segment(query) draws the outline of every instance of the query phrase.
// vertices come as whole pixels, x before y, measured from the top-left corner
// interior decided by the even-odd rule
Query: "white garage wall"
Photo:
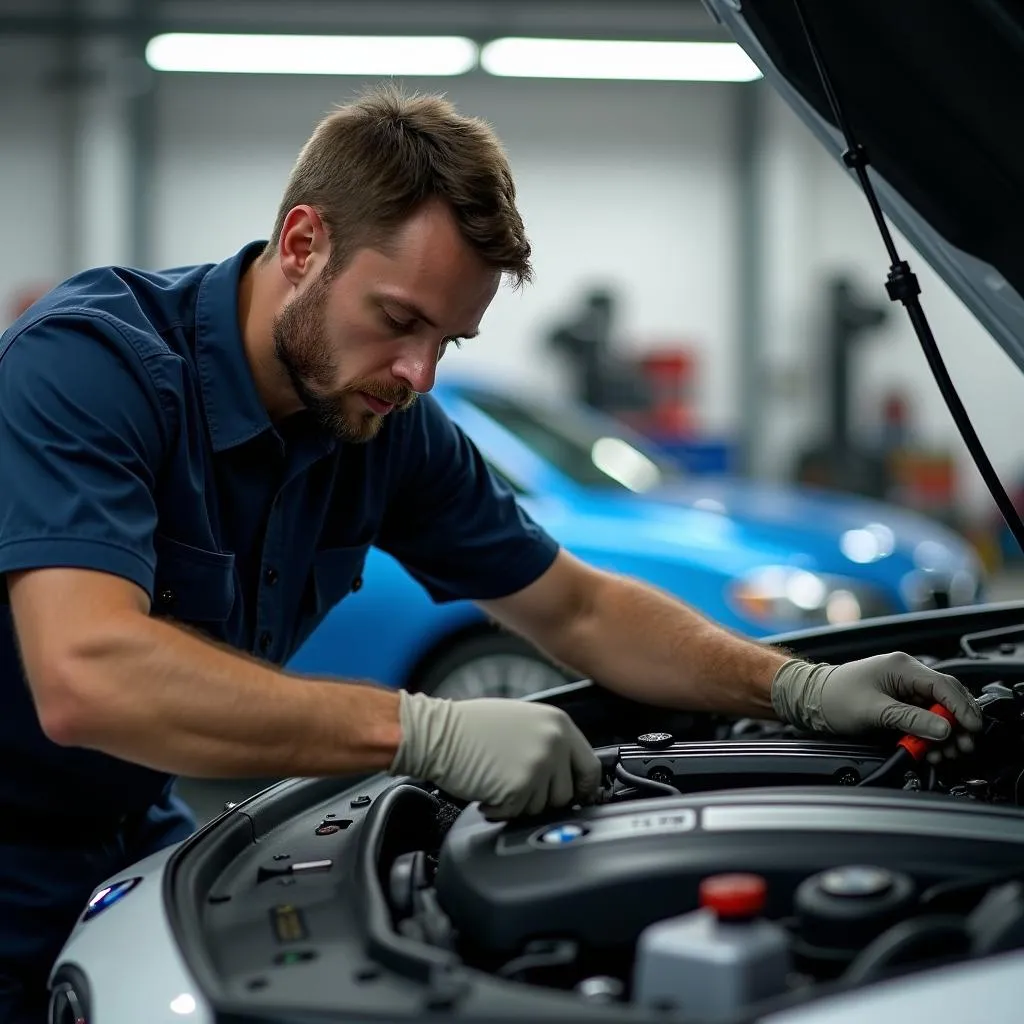
[[[700,415],[706,430],[731,432],[741,420],[738,396],[734,128],[736,86],[506,81],[476,78],[408,83],[424,90],[444,88],[463,110],[491,119],[506,143],[519,184],[521,203],[535,247],[538,282],[521,294],[502,290],[478,340],[452,358],[454,368],[509,378],[556,394],[565,384],[560,364],[543,349],[543,334],[593,283],[617,286],[624,301],[619,327],[637,347],[677,338],[695,346],[701,357]],[[249,239],[267,235],[294,156],[321,114],[359,88],[349,79],[160,76],[158,90],[158,147],[154,204],[155,264],[164,265],[223,258]],[[794,453],[824,422],[820,344],[823,284],[830,272],[844,270],[882,301],[886,256],[859,191],[778,100],[768,97],[765,149],[759,157],[765,217],[765,426],[758,455],[763,475],[782,475]],[[41,87],[42,69],[55,62],[52,50],[21,41],[0,41],[0,213],[7,243],[0,251],[0,301],[25,284],[58,278],[82,265],[127,258],[128,232],[116,197],[125,190],[126,128],[117,98],[83,95],[84,124],[77,153],[77,179],[69,177],[62,102],[56,91]],[[1021,377],[919,256],[899,239],[922,281],[926,311],[996,467],[1009,479],[1021,466]],[[904,315],[894,307],[890,322],[862,346],[854,418],[862,428],[873,422],[880,393],[896,384],[910,393],[917,424],[926,442],[956,450],[970,507],[985,511],[991,504],[960,443]]]
[[[768,105],[768,141],[763,163],[768,222],[765,238],[771,302],[768,313],[768,350],[773,382],[764,439],[764,463],[770,473],[780,471],[818,423],[824,422],[820,393],[824,377],[818,335],[824,311],[822,289],[830,273],[849,273],[863,295],[891,309],[884,327],[865,335],[857,355],[852,421],[865,441],[871,441],[882,396],[895,387],[909,396],[915,425],[924,443],[954,452],[967,509],[977,516],[993,506],[940,395],[902,305],[890,304],[884,290],[889,260],[861,190],[780,101],[773,98]],[[946,363],[993,463],[1008,486],[1024,466],[1024,379],[997,345],[904,237],[894,232],[898,250],[917,274],[922,288],[922,303]]]
[[[732,362],[737,313],[729,285],[735,260],[731,109],[735,93],[728,87],[658,84],[513,82],[477,77],[465,80],[408,82],[409,88],[446,91],[463,112],[488,118],[505,142],[518,183],[522,210],[535,248],[536,282],[520,294],[504,288],[484,322],[482,337],[453,356],[451,365],[463,370],[516,378],[529,385],[552,389],[558,385],[560,365],[544,350],[542,338],[552,321],[573,307],[583,289],[595,282],[615,284],[624,299],[620,327],[639,341],[686,339],[705,351],[704,421],[715,428],[734,428],[738,418]],[[250,238],[265,237],[271,228],[279,197],[296,154],[317,120],[334,103],[350,98],[360,87],[349,80],[197,78],[163,77],[159,88],[161,133],[156,233],[160,261],[170,263],[221,257]]]
[[[35,77],[38,68],[51,62],[49,49],[43,45],[0,39],[0,160],[0,219],[5,243],[0,248],[0,323],[7,316],[13,291],[53,280],[67,269],[65,254],[68,205],[64,185],[65,159],[60,130],[62,105],[55,91],[27,90],[21,84],[27,71]]]

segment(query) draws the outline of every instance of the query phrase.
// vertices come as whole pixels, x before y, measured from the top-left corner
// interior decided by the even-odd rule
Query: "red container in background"
[[[692,352],[684,349],[666,349],[650,351],[639,359],[639,363],[651,387],[652,400],[645,432],[654,437],[667,438],[690,436],[695,433],[697,427],[695,405],[696,375],[696,360]]]

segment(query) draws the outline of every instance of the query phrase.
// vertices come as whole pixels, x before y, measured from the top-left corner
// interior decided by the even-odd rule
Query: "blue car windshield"
[[[590,416],[570,405],[549,406],[486,390],[459,388],[459,396],[476,407],[574,482],[585,487],[644,493],[682,477],[681,469],[655,452],[614,419],[598,415]]]

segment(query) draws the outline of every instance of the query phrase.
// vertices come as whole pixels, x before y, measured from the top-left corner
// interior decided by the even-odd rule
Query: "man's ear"
[[[326,264],[329,256],[330,244],[325,226],[318,212],[309,205],[302,204],[292,208],[284,219],[278,246],[278,257],[283,274],[294,287],[305,278],[320,271]]]

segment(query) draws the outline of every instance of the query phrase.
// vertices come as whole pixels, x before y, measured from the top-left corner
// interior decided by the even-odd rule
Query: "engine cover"
[[[634,743],[618,747],[622,767],[634,775],[672,782],[684,791],[729,788],[737,786],[818,785],[833,783],[853,785],[883,763],[889,752],[875,747],[838,740],[802,739],[713,740],[676,742],[655,748]]]
[[[698,883],[706,876],[723,872],[756,872],[768,879],[768,916],[790,915],[796,888],[805,877],[835,866],[864,863],[906,872],[919,888],[1024,863],[1024,811],[933,795],[833,787],[746,790],[734,793],[717,792],[591,807],[564,818],[504,824],[488,823],[473,806],[464,811],[448,834],[440,854],[436,882],[439,902],[463,938],[494,954],[513,954],[534,938],[568,938],[598,949],[630,944],[648,924],[696,908]]]

